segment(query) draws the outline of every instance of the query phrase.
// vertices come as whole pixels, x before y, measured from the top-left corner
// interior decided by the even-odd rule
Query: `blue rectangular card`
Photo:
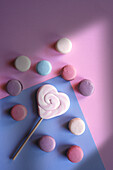
[[[101,159],[86,122],[74,92],[71,86],[70,82],[66,81],[59,76],[42,83],[22,91],[21,94],[15,97],[14,96],[10,96],[0,100],[0,170],[65,170],[103,170],[105,169]],[[47,83],[55,86],[59,92],[64,92],[69,96],[70,100],[70,107],[68,111],[64,115],[48,120],[43,120],[40,125],[25,146],[18,156],[14,162],[11,158],[10,160],[11,155],[23,140],[28,132],[30,131],[39,119],[37,105],[36,97],[36,93],[39,87]],[[56,146],[55,150],[49,153],[44,152],[38,147],[37,143],[39,138],[44,135],[49,135],[56,139]],[[69,121],[74,117],[78,117],[84,120],[86,127],[85,131],[81,136],[76,136],[69,131],[68,126]],[[73,163],[68,160],[66,156],[66,150],[72,145],[77,145],[81,147],[84,153],[84,156],[81,162],[77,163]],[[10,113],[10,109],[16,104],[20,104],[25,105],[28,111],[27,117],[21,121],[16,121],[11,118]]]

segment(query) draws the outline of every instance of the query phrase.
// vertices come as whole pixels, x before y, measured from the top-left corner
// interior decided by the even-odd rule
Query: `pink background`
[[[113,10],[112,11],[113,4],[112,0],[97,0],[93,1],[87,0],[82,1],[72,0],[50,0],[46,1],[42,0],[21,0],[19,1],[11,0],[0,1],[0,97],[2,98],[8,95],[5,91],[5,86],[8,80],[15,78],[20,80],[23,84],[24,88],[27,88],[46,80],[59,75],[59,70],[66,64],[73,64],[77,70],[77,77],[71,83],[78,99],[82,110],[100,154],[106,169],[113,169],[112,153],[113,151],[113,109],[112,105],[113,97],[113,78],[112,74],[113,58]],[[82,97],[77,91],[76,86],[79,81],[84,78],[87,78],[92,80],[95,86],[95,91],[93,95],[89,97]],[[72,52],[66,55],[62,55],[55,51],[53,47],[54,44],[59,38],[66,37],[72,41],[73,45]],[[22,73],[16,70],[13,65],[14,59],[19,55],[25,55],[31,58],[32,64],[31,69],[24,73]],[[49,60],[52,64],[53,68],[52,73],[47,76],[41,76],[36,73],[35,68],[36,63],[43,59]]]

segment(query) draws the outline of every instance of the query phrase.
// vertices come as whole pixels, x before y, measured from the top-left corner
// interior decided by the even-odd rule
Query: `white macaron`
[[[71,120],[70,119],[69,125],[69,129],[71,132],[72,133],[76,135],[80,135],[84,133],[85,129],[85,124],[83,120],[79,118],[75,118]]]
[[[63,39],[59,39],[56,43],[56,50],[61,53],[64,54],[65,54],[69,53],[72,49],[72,42],[67,38],[61,38]]]

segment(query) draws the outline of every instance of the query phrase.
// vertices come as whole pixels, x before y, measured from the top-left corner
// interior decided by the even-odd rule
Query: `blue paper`
[[[88,127],[80,107],[74,92],[71,86],[70,82],[66,81],[59,76],[59,77],[54,78],[25,90],[23,90],[21,94],[15,97],[14,96],[10,96],[0,100],[0,170],[103,170],[105,169],[101,159]],[[36,97],[36,93],[39,87],[48,83],[54,85],[57,89],[57,90],[65,93],[69,96],[70,100],[70,107],[68,111],[64,115],[48,120],[43,120],[42,122],[25,146],[18,156],[14,161],[10,158],[12,154],[20,143],[25,137],[39,119],[37,105]],[[56,142],[56,146],[55,150],[49,153],[44,152],[38,147],[37,143],[39,138],[44,135],[49,135],[55,138]],[[68,124],[70,120],[75,117],[78,117],[84,120],[86,127],[85,131],[81,136],[76,136],[68,130]],[[81,147],[84,153],[84,156],[82,161],[78,163],[73,163],[68,160],[66,156],[66,150],[72,145],[77,145]],[[11,118],[10,113],[10,109],[16,104],[20,104],[25,105],[28,111],[28,115],[24,120],[20,121],[16,121]]]

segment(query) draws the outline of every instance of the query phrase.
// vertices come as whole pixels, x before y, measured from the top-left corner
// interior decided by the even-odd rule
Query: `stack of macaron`
[[[69,121],[69,129],[71,133],[78,136],[83,134],[85,130],[85,124],[83,120],[79,118],[75,118]],[[39,148],[46,152],[50,152],[54,150],[56,145],[55,139],[53,137],[46,135],[47,136],[42,136],[40,140],[39,141]],[[23,85],[20,80],[12,79],[10,80],[9,80],[7,84],[6,89],[9,95],[14,96],[15,96],[19,95],[23,88]],[[67,156],[67,158],[72,162],[76,163],[82,160],[83,156],[83,152],[80,146],[74,145],[68,149]],[[58,52],[62,54],[66,54],[70,52],[72,49],[72,42],[67,38],[60,38],[56,43],[55,48]],[[16,69],[21,72],[25,72],[29,70],[31,66],[31,60],[26,56],[20,56],[16,58],[14,64]],[[77,72],[74,66],[69,64],[68,64],[61,68],[60,74],[63,79],[67,81],[71,81],[74,80],[77,74]],[[17,103],[11,110],[11,115],[13,119],[17,121],[24,120],[27,115],[27,110],[25,106],[18,104]],[[82,94],[84,96],[89,96],[93,93],[94,89],[94,85],[93,84],[90,80],[86,79],[83,79],[83,80],[79,82],[78,89],[81,95]],[[50,62],[46,60],[43,60],[36,63],[36,72],[41,75],[44,76],[48,75],[50,72],[51,74],[52,66]]]

